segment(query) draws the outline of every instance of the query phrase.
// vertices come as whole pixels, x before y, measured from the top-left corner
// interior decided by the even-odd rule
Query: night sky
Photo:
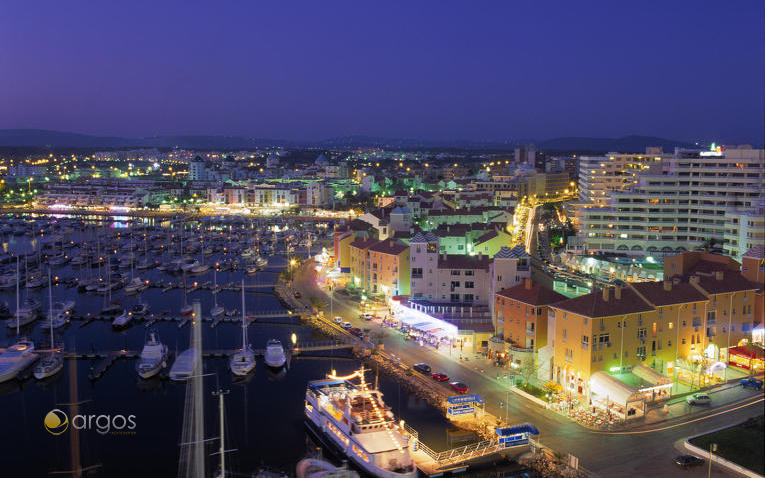
[[[765,1],[663,1],[545,2],[512,0],[494,1],[240,1],[176,2],[167,0],[110,2],[1,0],[0,5],[0,128],[41,128],[102,135],[142,136],[160,134],[230,134],[256,137],[313,140],[352,134],[406,138],[494,140],[580,136],[614,137],[633,133],[683,140],[763,142],[765,91]]]

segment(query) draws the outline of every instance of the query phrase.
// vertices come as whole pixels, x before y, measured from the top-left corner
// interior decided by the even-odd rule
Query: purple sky
[[[763,141],[765,93],[765,5],[762,1],[710,2],[691,0],[625,2],[439,1],[239,1],[177,2],[165,0],[112,2],[3,0],[0,4],[0,128],[34,128],[129,136],[163,134],[232,134],[266,138],[315,139],[356,134],[406,138],[491,140],[567,136],[612,136],[644,134],[671,138],[746,142]]]

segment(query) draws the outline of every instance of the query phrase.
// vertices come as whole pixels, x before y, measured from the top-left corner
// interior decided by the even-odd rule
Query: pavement
[[[511,423],[530,422],[539,429],[541,443],[559,452],[572,454],[578,457],[581,465],[603,477],[631,477],[638,476],[673,477],[680,474],[691,477],[707,475],[706,465],[690,470],[680,470],[673,462],[674,456],[687,452],[678,445],[685,438],[763,414],[763,393],[725,385],[712,391],[713,406],[706,408],[690,407],[681,399],[671,401],[668,416],[661,416],[662,410],[651,410],[646,420],[627,429],[618,431],[600,431],[588,429],[553,411],[545,409],[509,391],[509,380],[496,378],[507,370],[488,366],[482,356],[462,354],[455,350],[436,350],[432,347],[405,340],[401,333],[383,326],[378,322],[359,319],[358,303],[336,293],[332,300],[332,315],[339,316],[357,327],[372,329],[371,335],[379,339],[388,354],[393,354],[408,365],[425,361],[436,371],[445,373],[453,380],[460,380],[470,385],[471,391],[480,393],[486,401],[486,411]],[[303,302],[309,305],[312,297],[323,303],[330,303],[329,293],[318,285],[314,263],[303,264],[296,272],[292,287],[301,292]],[[712,476],[732,476],[728,472],[713,466]],[[324,314],[330,316],[329,305]]]

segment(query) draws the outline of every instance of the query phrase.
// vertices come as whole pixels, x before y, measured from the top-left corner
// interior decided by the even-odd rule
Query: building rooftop
[[[717,294],[731,292],[751,290],[759,290],[760,287],[747,279],[738,272],[730,271],[717,271],[715,275],[709,276],[698,275],[698,285],[705,291],[710,294]]]
[[[608,295],[608,300],[604,300],[604,295],[603,291],[596,291],[589,294],[559,302],[553,305],[556,308],[579,315],[591,318],[608,317],[612,316],[652,311],[653,307],[642,299],[635,291],[628,288],[621,288],[621,298],[617,299],[613,290],[609,290]]]
[[[497,292],[497,295],[531,305],[537,306],[548,305],[567,300],[567,297],[552,290],[538,282],[534,282],[528,279],[520,284]]]
[[[382,240],[368,248],[370,252],[376,252],[393,255],[398,255],[409,248],[407,245],[399,241],[387,239],[386,240]]]
[[[758,245],[751,248],[744,253],[742,257],[760,259],[765,259],[765,246],[762,245]]]
[[[438,260],[438,269],[483,269],[488,270],[491,260],[488,256],[480,255],[476,256],[440,254]]]
[[[509,258],[517,258],[530,257],[530,256],[522,245],[518,245],[512,248],[512,249],[506,246],[502,246],[494,257],[502,259]]]
[[[367,238],[358,238],[351,242],[349,246],[359,249],[367,249],[379,241],[377,239]]]
[[[664,282],[652,282],[641,282],[631,283],[629,287],[632,287],[652,304],[658,306],[663,306],[683,303],[705,301],[707,298],[704,294],[687,282],[670,283],[666,286],[671,290],[666,290]]]

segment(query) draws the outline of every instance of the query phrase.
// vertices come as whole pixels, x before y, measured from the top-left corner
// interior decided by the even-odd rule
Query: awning
[[[671,379],[666,376],[643,364],[638,364],[632,368],[632,373],[638,377],[654,386],[659,385],[671,384]]]
[[[592,392],[602,398],[614,403],[624,406],[631,402],[640,401],[641,397],[637,390],[602,371],[593,373],[590,379],[590,388]]]

